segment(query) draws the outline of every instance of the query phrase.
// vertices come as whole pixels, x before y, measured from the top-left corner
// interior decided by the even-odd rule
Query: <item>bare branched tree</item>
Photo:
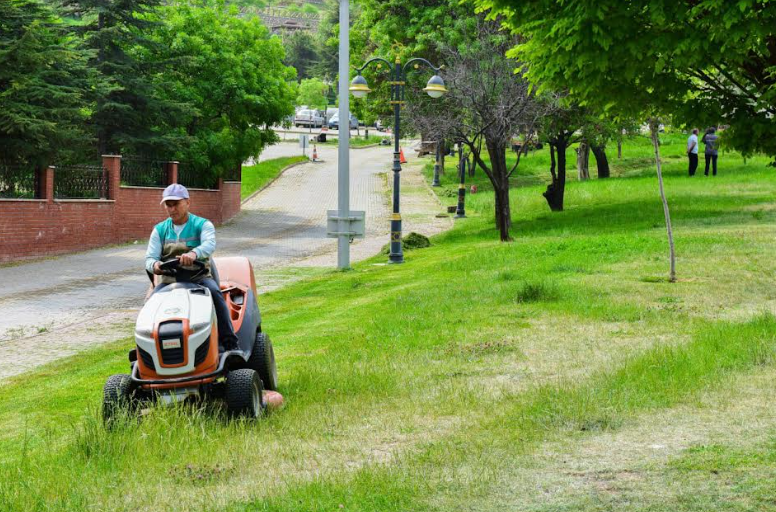
[[[478,24],[478,37],[465,47],[439,49],[445,60],[444,76],[449,92],[442,103],[418,100],[411,103],[408,112],[412,123],[423,133],[427,133],[436,139],[449,138],[462,143],[468,147],[476,165],[485,172],[493,186],[495,194],[495,221],[502,241],[510,241],[511,214],[509,198],[509,180],[519,165],[521,152],[518,152],[515,164],[508,168],[506,156],[513,139],[520,139],[524,144],[530,141],[547,106],[537,101],[528,82],[516,69],[520,63],[506,57],[506,52],[518,42],[515,37],[499,29],[499,22],[481,19]],[[483,150],[487,151],[489,163],[485,159]]]

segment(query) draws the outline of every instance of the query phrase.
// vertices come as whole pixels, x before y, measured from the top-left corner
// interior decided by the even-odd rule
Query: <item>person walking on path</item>
[[[687,152],[689,160],[689,176],[694,176],[698,166],[698,129],[693,129],[691,134],[687,142]]]
[[[715,133],[716,129],[714,127],[710,127],[706,132],[701,141],[705,144],[705,176],[708,176],[710,163],[712,163],[713,171],[713,176],[717,175],[718,144],[718,137]]]

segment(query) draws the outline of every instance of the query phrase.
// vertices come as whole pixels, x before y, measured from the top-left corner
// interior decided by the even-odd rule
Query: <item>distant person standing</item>
[[[687,152],[689,160],[689,176],[694,176],[698,166],[698,129],[693,129],[691,134],[687,142]]]
[[[709,172],[709,164],[713,163],[713,176],[717,175],[718,144],[718,136],[715,134],[716,130],[714,127],[710,127],[706,132],[701,141],[705,144],[705,176],[708,176]]]

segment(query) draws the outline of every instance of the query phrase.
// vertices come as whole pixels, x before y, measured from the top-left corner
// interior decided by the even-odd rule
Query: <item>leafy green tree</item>
[[[327,95],[328,91],[328,86],[319,78],[303,79],[299,85],[296,101],[297,105],[306,105],[314,109],[318,109],[324,106],[328,103]]]
[[[772,126],[771,139],[776,139],[776,125],[768,103],[776,92],[772,85],[762,85],[754,92],[754,82],[748,87],[738,81],[752,74],[746,70],[746,59],[776,56],[776,40],[772,50],[754,49],[759,44],[771,41],[776,19],[776,7],[763,0],[742,0],[736,3],[702,0],[692,3],[657,0],[649,2],[610,0],[591,2],[587,0],[477,0],[480,6],[493,9],[495,14],[501,15],[505,25],[521,34],[526,39],[510,53],[528,64],[524,69],[529,79],[543,89],[567,89],[575,100],[585,105],[621,118],[649,118],[660,194],[663,206],[669,245],[669,281],[676,281],[675,255],[670,214],[663,184],[658,135],[660,116],[688,105],[687,96],[705,100],[721,112],[725,100],[736,106],[728,115],[737,115],[737,107],[755,116],[753,124],[761,128]],[[764,62],[754,65],[764,72],[775,70],[774,65]],[[718,96],[708,95],[713,82],[718,84]],[[704,74],[713,73],[713,78],[703,78]],[[742,86],[738,94],[731,91]],[[755,8],[750,14],[747,7]]]
[[[477,17],[474,12],[474,7],[459,0],[361,0],[362,11],[356,25],[365,32],[376,47],[385,52],[389,49],[393,49],[396,56],[405,60],[413,56],[421,56],[433,61],[440,60],[439,44],[450,47],[465,46],[472,42],[477,34]]]
[[[610,169],[608,159],[606,153],[606,148],[609,142],[617,136],[617,132],[620,125],[616,120],[603,116],[599,116],[588,114],[586,121],[582,128],[582,138],[590,148],[596,160],[597,166],[597,175],[598,179],[610,177]]]
[[[488,176],[494,189],[495,199],[495,221],[501,241],[510,241],[511,216],[510,193],[510,179],[520,163],[520,152],[514,165],[508,167],[506,155],[512,139],[517,136],[527,139],[531,137],[545,113],[526,80],[514,72],[515,62],[505,56],[506,50],[515,44],[515,39],[500,29],[497,24],[480,19],[478,23],[478,37],[468,45],[441,49],[448,67],[446,80],[449,91],[443,101],[431,100],[424,103],[413,101],[408,113],[414,118],[414,125],[426,126],[425,130],[437,136],[435,140],[443,140],[445,135],[468,146],[476,165]]]
[[[339,25],[339,0],[326,0],[319,12],[319,21],[318,30],[314,36],[320,58],[317,64],[313,66],[309,75],[336,82],[338,74],[338,47]],[[351,62],[355,62],[353,58],[353,48],[358,46],[363,39],[357,32],[351,31]],[[358,19],[360,11],[359,4],[351,4],[351,19]]]
[[[607,0],[592,2],[585,0],[476,0],[479,5],[503,16],[507,25],[527,37],[526,42],[515,49],[514,54],[530,64],[529,79],[548,87],[568,86],[572,95],[621,111],[634,100],[633,90],[644,92],[637,100],[653,105],[670,103],[669,110],[686,123],[709,124],[721,121],[730,125],[722,140],[747,154],[758,151],[776,156],[776,4],[768,0],[739,0],[735,1],[701,0],[686,3],[669,0]]]
[[[538,137],[549,145],[550,153],[550,169],[551,181],[543,194],[549,206],[552,211],[563,211],[564,205],[566,178],[566,149],[579,140],[578,131],[584,123],[585,115],[584,110],[572,101],[564,94],[546,92],[541,96],[541,101],[545,106],[544,113],[538,126]]]
[[[73,40],[66,35],[61,22],[49,6],[35,0],[5,0],[0,3],[0,162],[44,165],[59,161],[77,158],[78,151],[90,143],[90,136],[84,128],[92,76],[87,66],[88,53],[77,50]]]
[[[218,174],[237,166],[250,157],[257,157],[264,147],[277,139],[271,127],[293,112],[295,70],[283,64],[284,52],[280,39],[272,36],[258,18],[239,18],[235,7],[226,6],[222,0],[201,0],[195,4],[186,0],[176,0],[160,8],[157,15],[159,23],[152,36],[157,47],[164,50],[156,59],[172,64],[155,77],[155,85],[172,99],[188,105],[187,114],[176,121],[178,135],[185,136],[187,143],[178,148],[177,157],[202,172]]]
[[[159,4],[161,0],[63,0],[66,12],[80,21],[73,28],[82,38],[84,47],[92,51],[91,66],[99,72],[100,80],[96,85],[97,98],[90,120],[96,133],[99,153],[141,152],[146,153],[161,152],[169,149],[166,131],[154,131],[152,127],[163,124],[164,120],[180,115],[180,105],[169,98],[165,99],[159,95],[151,80],[157,63],[142,58],[142,53],[149,50],[150,42],[147,35],[152,31],[155,23],[149,15]]]
[[[354,22],[353,33],[368,43],[354,49],[352,62],[362,62],[373,54],[392,59],[398,58],[405,62],[412,57],[423,57],[438,65],[443,64],[443,56],[440,52],[440,47],[463,48],[477,39],[477,18],[474,14],[474,6],[457,0],[360,0],[361,12]],[[375,91],[367,102],[354,100],[354,108],[360,117],[390,119],[392,108],[388,101],[391,92],[386,83],[390,79],[371,69],[364,75],[374,87]],[[413,88],[425,85],[423,72],[409,78]],[[424,139],[432,136],[424,132],[421,126],[408,125],[405,130],[419,132]],[[435,135],[444,138],[445,134]]]
[[[319,13],[319,9],[312,4],[304,4],[301,8],[301,12],[306,13],[304,14],[316,15]]]
[[[321,57],[318,45],[313,34],[308,31],[290,31],[283,34],[283,43],[286,53],[285,64],[294,68],[297,70],[297,76],[300,80],[305,79],[312,78],[314,70],[319,64]]]

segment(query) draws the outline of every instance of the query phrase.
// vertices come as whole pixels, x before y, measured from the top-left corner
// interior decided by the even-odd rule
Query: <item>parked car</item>
[[[338,129],[339,121],[339,112],[336,112],[329,121],[329,129]],[[349,122],[350,129],[358,129],[358,120],[351,112]]]
[[[300,110],[296,115],[294,119],[294,124],[298,127],[305,126],[318,127],[322,127],[324,123],[324,117],[314,110],[307,109],[303,110]]]
[[[328,107],[326,110],[325,117],[326,117],[325,121],[328,127],[328,123],[334,115],[338,113],[338,108],[336,107]]]

